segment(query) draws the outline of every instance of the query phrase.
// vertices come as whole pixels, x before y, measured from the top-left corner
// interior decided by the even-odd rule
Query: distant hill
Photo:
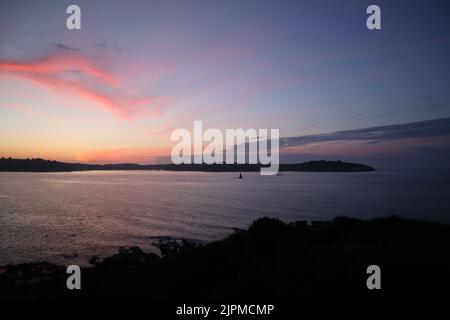
[[[46,160],[37,158],[33,159],[24,159],[0,158],[0,171],[15,172],[61,172],[76,171],[99,170],[156,170],[179,171],[193,171],[216,172],[258,172],[263,165],[257,164],[180,164],[182,165],[168,164],[142,165],[129,163],[119,164],[106,164],[102,165],[60,162],[52,160]],[[280,164],[279,171],[294,171],[317,172],[365,172],[376,171],[373,167],[367,165],[340,161],[329,161],[321,160],[319,161],[313,161],[297,164]]]

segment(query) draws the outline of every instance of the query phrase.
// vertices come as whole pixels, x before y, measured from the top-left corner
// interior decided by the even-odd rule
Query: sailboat
[[[242,179],[242,174],[240,172],[239,179]]]

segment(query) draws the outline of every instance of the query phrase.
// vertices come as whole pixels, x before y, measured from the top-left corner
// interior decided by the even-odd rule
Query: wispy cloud
[[[337,141],[365,141],[368,143],[376,143],[388,141],[394,141],[403,139],[424,138],[440,136],[446,135],[450,135],[450,118],[441,118],[443,119],[430,120],[411,123],[371,127],[321,134],[293,137],[282,138],[280,142],[280,147],[289,147],[302,146],[314,143],[330,142]]]
[[[16,75],[38,83],[45,86],[51,90],[59,92],[68,92],[82,97],[91,101],[122,118],[127,119],[132,119],[139,116],[154,116],[159,115],[167,104],[162,97],[154,97],[138,96],[130,94],[125,88],[121,87],[120,78],[115,74],[107,70],[99,61],[88,56],[73,52],[69,48],[60,53],[37,59],[24,61],[6,60],[0,59],[0,72],[4,72]]]
[[[76,48],[60,43],[54,43],[53,46],[58,49],[70,51],[77,52],[81,50],[77,48]]]

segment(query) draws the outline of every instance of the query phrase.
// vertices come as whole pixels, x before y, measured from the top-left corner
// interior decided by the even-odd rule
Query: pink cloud
[[[97,66],[95,61],[83,56],[72,54],[57,54],[51,56],[23,62],[19,62],[7,60],[0,60],[0,69],[4,71],[19,74],[39,74],[43,75],[54,74],[70,71],[78,71],[97,78],[103,82],[110,85],[117,85],[118,80],[115,76]]]
[[[104,69],[97,60],[82,55],[65,53],[54,55],[39,59],[23,61],[0,60],[0,72],[5,72],[20,76],[45,86],[49,89],[58,92],[68,92],[76,95],[93,102],[123,119],[132,119],[141,116],[147,116],[151,117],[160,115],[168,104],[166,99],[159,97],[148,97],[131,95],[125,89],[120,87],[119,77]]]

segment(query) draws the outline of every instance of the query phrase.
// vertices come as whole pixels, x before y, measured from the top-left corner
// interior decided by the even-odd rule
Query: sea
[[[338,216],[348,216],[366,219],[394,215],[408,218],[450,223],[450,175],[438,172],[386,171],[347,173],[299,172],[283,172],[276,176],[262,176],[258,173],[243,173],[243,179],[238,179],[239,173],[178,172],[158,171],[86,171],[82,172],[48,173],[22,173],[0,172],[0,265],[45,261],[65,265],[75,263],[87,266],[89,258],[95,255],[102,257],[113,255],[121,246],[139,246],[145,251],[158,251],[153,244],[155,237],[183,238],[201,242],[209,242],[222,239],[239,229],[245,229],[259,217],[274,217],[286,222],[302,220],[328,220]]]

